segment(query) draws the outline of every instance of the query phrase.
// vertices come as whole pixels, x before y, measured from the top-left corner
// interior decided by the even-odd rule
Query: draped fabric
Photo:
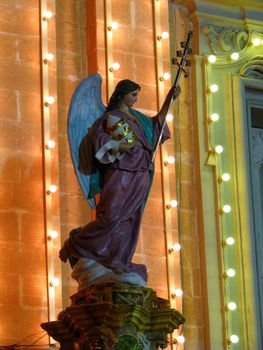
[[[145,265],[131,263],[137,244],[143,211],[149,192],[152,183],[153,171],[151,163],[151,156],[162,125],[161,121],[158,115],[152,118],[148,117],[137,111],[131,109],[128,115],[117,110],[109,112],[127,121],[137,140],[135,145],[124,153],[123,157],[108,164],[110,149],[101,158],[97,165],[99,175],[100,199],[96,209],[96,219],[71,235],[68,242],[69,254],[76,259],[83,257],[92,259],[112,270],[127,272],[136,272],[147,281],[147,273]],[[92,134],[92,139],[94,154],[110,141],[110,137],[105,130],[105,114],[96,125],[96,129]],[[170,137],[168,127],[165,125],[162,142]]]

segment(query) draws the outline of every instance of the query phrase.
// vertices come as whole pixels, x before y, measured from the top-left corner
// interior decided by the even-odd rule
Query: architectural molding
[[[263,56],[256,56],[254,57],[246,63],[244,64],[240,70],[240,75],[250,78],[259,79],[263,79]]]
[[[240,51],[248,45],[249,41],[249,34],[245,30],[233,29],[228,29],[212,25],[206,25],[201,28],[201,30],[208,38],[208,44],[211,50],[214,54],[223,53],[227,53],[231,51]]]

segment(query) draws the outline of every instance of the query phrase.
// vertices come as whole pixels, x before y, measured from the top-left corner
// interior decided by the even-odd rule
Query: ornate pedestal
[[[170,308],[168,301],[157,297],[155,292],[149,288],[137,287],[129,285],[111,284],[102,284],[98,285],[93,285],[75,294],[71,297],[72,301],[72,305],[60,313],[57,321],[42,323],[41,326],[47,333],[61,344],[61,350],[72,350],[76,349],[87,350],[142,350],[164,348],[168,345],[167,335],[172,332],[184,322],[183,316],[177,311]]]

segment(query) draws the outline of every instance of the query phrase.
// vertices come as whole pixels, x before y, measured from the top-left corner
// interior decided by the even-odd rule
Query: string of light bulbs
[[[208,121],[209,127],[210,151],[214,152],[216,157],[216,168],[215,172],[217,181],[216,182],[219,206],[218,215],[221,234],[221,249],[219,246],[219,254],[221,254],[222,267],[221,268],[223,284],[224,308],[225,313],[223,315],[225,327],[225,342],[227,346],[234,346],[240,342],[240,338],[242,334],[242,322],[237,314],[241,312],[242,305],[238,304],[239,277],[237,270],[235,255],[237,255],[237,251],[236,240],[233,232],[228,231],[229,227],[234,228],[234,216],[235,202],[232,207],[232,202],[225,199],[227,193],[231,193],[231,173],[230,164],[226,165],[227,163],[225,154],[230,151],[225,145],[213,143],[215,136],[211,136],[213,129],[217,130],[217,134],[221,134],[218,131],[218,123],[226,117],[215,110],[208,109],[209,113]],[[241,52],[235,52],[217,57],[216,55],[210,55],[206,58],[208,75],[208,81],[212,81],[208,88],[208,101],[215,100],[218,98],[218,92],[224,88],[214,80],[212,66],[216,66],[217,59],[223,65],[229,64],[238,65],[240,58],[243,59],[245,49]],[[263,40],[257,37],[252,36],[251,43],[246,47],[256,47],[263,44]],[[233,225],[226,225],[226,222],[233,222]]]
[[[42,131],[44,148],[43,152],[44,162],[44,193],[45,205],[44,209],[45,213],[46,249],[47,262],[48,304],[48,317],[50,322],[56,320],[55,287],[59,286],[60,282],[59,278],[55,276],[54,257],[54,241],[58,236],[58,231],[55,227],[52,210],[53,196],[57,196],[57,184],[52,182],[52,170],[51,166],[52,158],[52,154],[54,155],[56,143],[51,137],[51,118],[54,112],[51,112],[51,106],[56,103],[56,97],[50,94],[50,86],[49,82],[50,66],[55,61],[55,55],[53,52],[49,52],[49,47],[48,43],[49,39],[49,35],[48,28],[50,21],[54,21],[54,16],[53,9],[55,6],[52,7],[52,12],[48,7],[47,0],[41,0],[40,5],[41,37],[41,58],[42,62],[41,66],[42,80],[42,116],[43,120],[42,124],[43,132]],[[54,339],[50,339],[50,343],[54,343]]]
[[[171,196],[170,181],[170,174],[172,169],[174,170],[175,156],[168,153],[168,148],[164,145],[160,147],[160,152],[162,168],[162,183],[163,191],[164,213],[164,226],[167,254],[168,293],[171,307],[181,311],[182,309],[182,300],[183,292],[181,288],[181,282],[179,278],[175,281],[175,266],[180,258],[181,245],[178,241],[178,235],[174,238],[172,222],[172,216],[177,216],[177,200]],[[169,33],[166,31],[162,31],[161,20],[161,6],[159,1],[153,0],[154,16],[155,43],[156,55],[157,89],[158,93],[158,106],[161,106],[164,100],[165,94],[165,81],[169,81],[171,78],[170,72],[164,70],[163,47],[163,41],[169,39]],[[173,348],[173,344],[181,344],[182,348],[185,340],[184,336],[176,331],[171,335],[170,344],[172,350]],[[172,113],[169,113],[166,118],[167,122],[173,122],[173,117]]]

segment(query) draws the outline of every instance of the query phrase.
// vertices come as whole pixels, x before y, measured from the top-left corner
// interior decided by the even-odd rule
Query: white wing
[[[102,116],[105,110],[105,107],[101,99],[101,86],[102,80],[100,75],[96,73],[84,79],[76,89],[72,97],[68,114],[68,136],[72,158],[76,175],[85,197],[93,209],[95,206],[94,198],[88,198],[90,187],[90,176],[84,174],[79,171],[79,158],[78,160],[79,147],[89,128],[94,124],[96,120]]]

